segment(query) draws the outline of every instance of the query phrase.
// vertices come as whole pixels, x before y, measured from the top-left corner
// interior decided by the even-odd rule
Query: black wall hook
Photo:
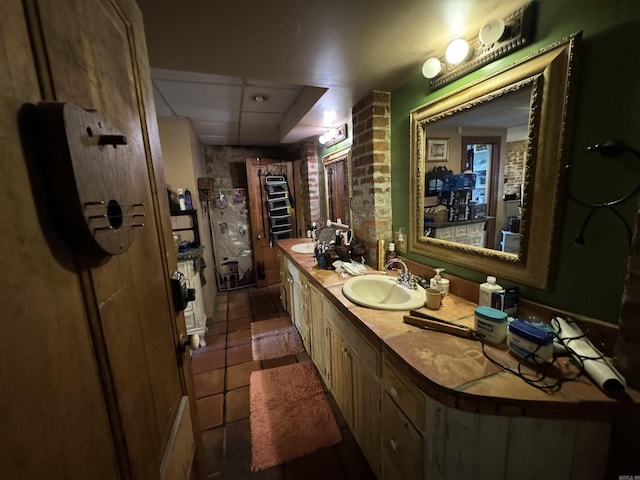
[[[567,173],[567,194],[571,199],[580,205],[590,209],[574,241],[576,245],[580,246],[585,243],[585,230],[596,210],[603,208],[608,209],[622,221],[625,226],[627,233],[629,246],[632,240],[632,230],[630,225],[615,207],[615,206],[624,202],[635,196],[640,190],[640,182],[638,182],[635,188],[628,193],[612,201],[597,203],[589,203],[582,200],[573,195],[569,184],[570,180],[571,166],[566,164],[565,169]],[[625,152],[633,153],[640,160],[640,152],[637,150],[627,145],[622,140],[609,140],[601,144],[597,144],[587,147],[587,152],[594,153],[598,153],[606,158],[613,158],[618,156]]]

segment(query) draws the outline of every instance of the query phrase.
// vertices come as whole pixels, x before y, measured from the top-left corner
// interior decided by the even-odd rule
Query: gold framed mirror
[[[576,48],[580,38],[579,33],[526,57],[510,66],[411,111],[411,173],[411,203],[409,251],[538,288],[547,289],[551,287],[556,228],[561,210],[560,189],[568,146],[566,142],[568,133],[574,93]],[[517,168],[507,162],[508,135],[521,131],[520,164]],[[515,201],[517,209],[506,204]],[[446,139],[446,157],[442,154]]]

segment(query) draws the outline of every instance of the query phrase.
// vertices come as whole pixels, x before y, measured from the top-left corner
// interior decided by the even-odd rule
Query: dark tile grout
[[[243,478],[248,475],[252,478],[262,478],[292,480],[296,480],[295,470],[308,461],[310,467],[313,467],[313,460],[327,453],[321,451],[310,454],[306,456],[281,465],[274,466],[267,470],[253,473],[245,471],[244,476],[239,477],[235,471],[240,465],[227,465],[227,453],[235,446],[227,444],[227,426],[238,422],[247,421],[249,417],[243,417],[227,423],[228,402],[227,393],[244,387],[244,385],[231,389],[227,389],[229,376],[227,361],[228,335],[235,332],[229,330],[229,323],[238,319],[229,320],[229,312],[235,305],[250,306],[251,323],[257,315],[254,310],[262,317],[267,309],[266,299],[268,295],[272,314],[281,317],[289,317],[280,304],[279,291],[279,284],[258,288],[253,287],[229,292],[219,293],[215,310],[216,315],[224,315],[224,320],[213,319],[209,329],[214,325],[225,322],[225,339],[224,346],[216,350],[225,349],[224,368],[222,391],[212,395],[222,394],[222,424],[201,430],[201,432],[218,429],[222,429],[222,441],[221,464],[219,469],[213,472],[207,472],[207,478]],[[337,462],[341,471],[336,471],[332,478],[343,478],[349,480],[348,473],[350,469],[345,465],[343,455],[339,449],[344,441],[330,448]],[[344,438],[351,437],[351,443],[355,444],[348,426],[341,420],[342,414],[336,410],[336,405],[323,380],[321,379],[325,391],[328,397]],[[364,468],[358,471],[363,473],[351,478],[363,479],[374,478],[361,452],[356,452],[364,463]],[[294,356],[294,363],[311,360],[307,352],[303,352]],[[259,361],[259,369],[274,368],[269,366],[265,367],[264,361]],[[249,458],[243,459],[243,464],[249,465],[251,460],[249,450]],[[205,398],[211,395],[206,395],[197,399]],[[233,346],[242,345],[235,342]],[[203,373],[210,370],[204,370],[198,373]],[[227,305],[222,309],[221,304]],[[210,455],[211,451],[204,454]],[[198,355],[197,351],[194,356]]]

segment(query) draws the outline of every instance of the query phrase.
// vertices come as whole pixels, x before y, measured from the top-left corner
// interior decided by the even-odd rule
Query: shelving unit
[[[171,213],[172,221],[172,232],[191,232],[191,236],[192,248],[196,248],[201,245],[200,238],[197,214],[197,210],[194,209],[190,210],[183,210]],[[189,223],[185,227],[185,222],[182,220],[186,217]]]

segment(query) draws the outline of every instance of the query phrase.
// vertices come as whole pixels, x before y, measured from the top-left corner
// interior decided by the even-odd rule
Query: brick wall
[[[317,148],[314,142],[305,142],[300,147],[300,172],[302,185],[302,193],[301,197],[303,203],[302,207],[304,223],[305,226],[313,222],[319,223],[320,218],[320,199],[319,178]]]
[[[365,241],[367,251],[366,262],[375,268],[377,264],[377,240],[381,235],[388,240],[391,238],[392,224],[391,198],[390,155],[390,96],[388,92],[373,91],[352,108],[353,119],[352,170],[352,201],[353,215],[352,226],[355,236]]]
[[[524,140],[523,141],[509,142],[507,145],[506,159],[504,175],[505,179],[504,190],[504,194],[516,194],[520,195],[521,191],[521,187],[523,180],[524,170],[526,159],[528,141]]]
[[[214,178],[214,188],[228,189],[229,188],[246,188],[247,184],[245,158],[258,157],[264,158],[285,159],[286,152],[280,148],[249,148],[225,146],[217,146],[203,145],[204,171],[204,176]]]

